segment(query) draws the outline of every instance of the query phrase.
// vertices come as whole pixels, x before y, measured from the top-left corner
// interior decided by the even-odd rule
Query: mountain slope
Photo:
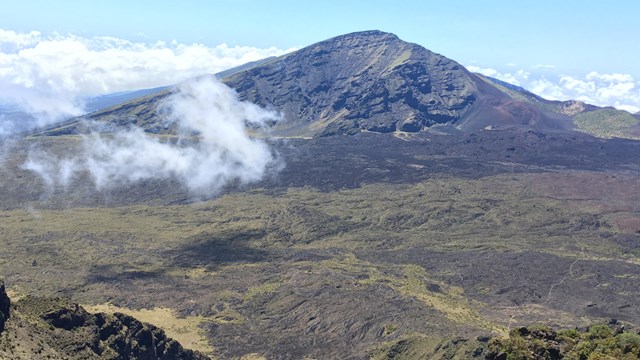
[[[102,95],[90,98],[86,102],[85,107],[87,111],[92,112],[100,111],[102,109],[145,96],[151,94],[155,94],[169,88],[169,86],[163,86],[159,87],[114,93],[110,94]]]
[[[341,36],[304,48],[281,59],[225,79],[226,83],[237,90],[242,98],[266,106],[272,106],[284,113],[284,127],[289,127],[293,134],[322,135],[354,132],[360,130],[390,132],[399,129],[405,131],[418,131],[424,126],[455,121],[461,117],[475,99],[476,88],[470,73],[453,61],[431,52],[417,45],[401,41],[394,35],[376,31],[369,31]]]

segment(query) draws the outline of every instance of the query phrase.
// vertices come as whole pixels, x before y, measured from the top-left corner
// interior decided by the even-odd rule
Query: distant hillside
[[[87,99],[85,106],[86,111],[93,112],[134,99],[148,95],[157,93],[169,88],[169,86],[160,87],[130,91],[129,91],[103,95]]]
[[[592,111],[600,109],[599,107],[579,101],[574,100],[562,101],[547,100],[521,87],[494,78],[479,74],[476,74],[485,80],[490,82],[500,90],[510,97],[515,100],[526,102],[546,111],[549,111],[558,114],[569,116],[571,117],[579,113]]]
[[[290,137],[318,137],[343,134],[353,134],[363,131],[384,133],[397,132],[414,132],[427,130],[472,132],[486,130],[533,130],[547,132],[566,132],[575,130],[573,116],[600,108],[577,101],[548,101],[522,88],[471,72],[456,62],[416,44],[403,41],[393,34],[376,31],[365,31],[340,36],[317,43],[283,56],[261,60],[219,74],[220,79],[236,90],[241,98],[280,111],[284,119],[272,133],[276,135]],[[117,125],[134,124],[152,133],[172,134],[176,129],[161,126],[161,115],[156,112],[157,104],[172,90],[164,90],[110,107],[84,117]],[[65,134],[79,131],[77,119],[49,131],[48,135]],[[620,129],[619,135],[626,136],[627,129]]]
[[[619,138],[635,138],[640,139],[640,119],[625,111],[612,108],[606,108],[578,114],[574,117],[574,121],[580,130],[593,134],[599,137],[606,138],[618,137]]]
[[[597,106],[574,100],[562,101],[555,101],[547,100],[530,92],[522,87],[515,86],[494,78],[483,76],[483,77],[501,87],[503,91],[513,98],[519,100],[527,102],[545,110],[572,117],[574,123],[578,130],[588,133],[601,138],[613,138],[611,137],[623,138],[640,139],[640,117],[637,113],[633,115],[626,111],[616,109],[611,107],[603,108]]]

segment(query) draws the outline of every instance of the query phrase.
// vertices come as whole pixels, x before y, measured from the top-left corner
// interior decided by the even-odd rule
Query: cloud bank
[[[82,152],[78,156],[67,158],[56,158],[40,152],[33,152],[23,167],[39,175],[49,192],[53,192],[58,187],[67,188],[80,176],[88,174],[99,191],[150,179],[167,179],[176,180],[195,196],[208,199],[219,193],[224,186],[233,183],[245,184],[261,180],[268,172],[280,170],[282,163],[265,141],[250,137],[247,133],[247,126],[260,127],[278,120],[278,114],[261,108],[251,103],[239,101],[236,92],[213,78],[203,78],[182,83],[177,92],[169,97],[161,106],[161,110],[167,114],[167,125],[176,125],[182,135],[178,140],[163,140],[145,133],[141,129],[134,127],[107,135],[94,132],[84,137]]]
[[[551,65],[537,65],[532,67],[532,71],[521,70],[502,72],[495,69],[475,66],[466,66],[470,71],[477,72],[524,88],[547,99],[554,100],[579,100],[599,106],[611,106],[634,113],[640,111],[640,84],[629,74],[614,73],[609,75],[593,71],[583,76],[556,75],[548,72],[555,68]],[[545,73],[538,73],[540,69],[548,71]]]
[[[31,122],[31,126],[43,125],[54,122],[64,117],[81,114],[83,110],[83,99],[92,96],[175,84],[198,75],[214,73],[252,61],[289,52],[294,49],[260,48],[241,46],[231,47],[225,44],[209,47],[202,44],[183,44],[175,42],[136,43],[113,37],[102,37],[86,38],[73,35],[44,35],[39,32],[20,33],[0,29],[0,103],[15,105],[34,116],[20,121]],[[14,128],[25,128],[23,123]]]

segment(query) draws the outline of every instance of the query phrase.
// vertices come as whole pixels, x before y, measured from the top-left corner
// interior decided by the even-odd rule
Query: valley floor
[[[148,321],[166,329],[172,337],[215,357],[262,356],[268,358],[333,358],[383,356],[399,342],[427,339],[420,343],[431,350],[446,339],[504,335],[518,326],[540,323],[566,328],[616,320],[640,325],[640,175],[635,142],[597,140],[590,138],[541,138],[539,133],[470,135],[455,141],[445,136],[405,141],[377,135],[289,142],[280,150],[288,166],[280,175],[240,191],[230,190],[214,200],[194,202],[174,184],[152,182],[105,194],[91,192],[89,184],[78,184],[73,190],[45,192],[36,178],[18,168],[21,158],[8,158],[2,176],[0,271],[13,295],[64,296],[95,310],[115,310],[139,315],[149,311]],[[52,151],[72,145],[74,140],[45,140]],[[473,351],[476,343],[458,351]]]

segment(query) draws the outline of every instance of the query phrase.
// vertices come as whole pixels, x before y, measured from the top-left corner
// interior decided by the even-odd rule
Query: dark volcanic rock
[[[348,134],[354,129],[386,133],[401,129],[405,131],[416,131],[436,123],[455,122],[474,101],[476,90],[472,74],[455,62],[415,44],[402,41],[395,35],[378,31],[368,31],[344,35],[312,45],[265,65],[233,75],[226,80],[227,84],[236,89],[242,98],[266,106],[271,106],[284,112],[286,124],[304,126],[311,123],[327,124],[325,130],[319,135]]]
[[[4,282],[0,280],[0,332],[1,334],[4,330],[6,320],[8,320],[10,315],[10,300],[6,292]]]

